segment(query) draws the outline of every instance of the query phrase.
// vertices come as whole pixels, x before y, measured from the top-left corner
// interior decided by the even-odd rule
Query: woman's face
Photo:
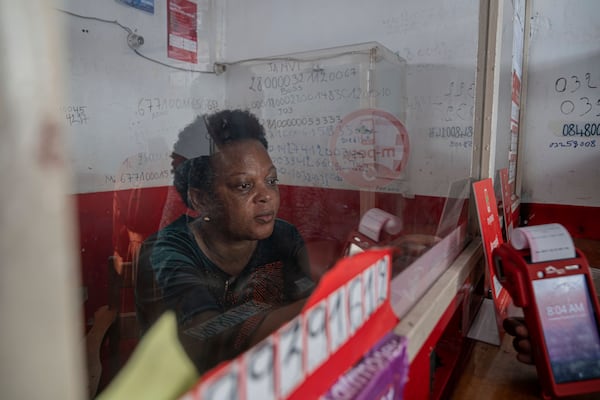
[[[258,140],[242,140],[225,145],[214,155],[213,164],[215,175],[214,186],[215,200],[213,205],[208,207],[207,212],[211,220],[209,224],[213,225],[228,238],[238,240],[259,240],[269,237],[273,230],[275,219],[280,203],[279,191],[277,184],[277,172],[267,151]]]

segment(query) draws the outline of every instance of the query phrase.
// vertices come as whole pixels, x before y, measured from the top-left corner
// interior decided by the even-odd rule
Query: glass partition
[[[100,390],[118,372],[146,329],[163,309],[176,309],[183,330],[191,330],[196,340],[221,329],[227,335],[200,351],[191,338],[190,353],[206,362],[199,368],[204,371],[248,348],[272,310],[286,305],[292,316],[296,305],[340,258],[377,245],[397,248],[393,272],[401,311],[409,308],[460,252],[467,240],[466,226],[473,145],[479,19],[479,1],[433,1],[317,2],[171,0],[164,2],[100,2],[67,1],[56,9],[68,34],[68,99],[57,107],[68,127],[75,178],[74,196],[77,206],[87,329],[99,320],[93,316],[105,304],[121,312],[100,352],[104,369]],[[254,272],[267,265],[269,272],[245,277],[249,264]],[[263,253],[282,248],[273,260]],[[195,262],[203,265],[202,274],[192,268]],[[280,269],[289,262],[294,274]],[[250,218],[244,213],[254,203]],[[230,316],[238,322],[228,326]]]

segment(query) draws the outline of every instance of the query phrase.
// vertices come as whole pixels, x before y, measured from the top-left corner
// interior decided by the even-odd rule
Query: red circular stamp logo
[[[337,172],[345,182],[361,188],[372,188],[385,186],[399,178],[408,161],[409,149],[409,138],[405,127],[395,116],[385,111],[370,108],[355,111],[345,116],[335,129],[331,138],[330,143],[332,162]]]

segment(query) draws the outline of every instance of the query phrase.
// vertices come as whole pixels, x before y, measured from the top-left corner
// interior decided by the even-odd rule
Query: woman
[[[149,306],[156,307],[156,291],[148,290],[148,271],[154,274],[162,307],[176,311],[180,327],[182,343],[201,372],[213,367],[219,362],[236,356],[271,333],[278,327],[298,314],[314,285],[309,276],[308,259],[301,236],[294,226],[276,218],[280,203],[276,170],[268,153],[264,129],[252,114],[239,110],[225,110],[204,118],[198,118],[187,130],[201,136],[208,132],[216,149],[212,154],[186,160],[175,169],[174,184],[186,205],[199,216],[194,218],[184,215],[145,242],[140,254],[139,287],[135,294],[141,323],[148,326],[158,315],[148,315]]]

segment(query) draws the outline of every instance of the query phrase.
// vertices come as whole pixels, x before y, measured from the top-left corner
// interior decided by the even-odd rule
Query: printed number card
[[[329,348],[327,340],[327,306],[325,301],[322,301],[307,311],[305,321],[306,343],[305,347],[306,351],[306,358],[305,362],[307,366],[307,372],[310,374],[324,362],[329,356]]]
[[[325,393],[337,379],[349,369],[398,323],[398,319],[393,312],[389,301],[391,268],[391,248],[366,251],[340,260],[335,267],[324,275],[300,314],[257,345],[232,361],[222,364],[205,374],[197,385],[182,397],[187,400],[255,399],[295,399],[317,398]]]
[[[272,338],[267,338],[245,354],[244,357],[245,374],[246,378],[245,384],[246,398],[250,399],[254,398],[268,400],[275,399],[275,373],[274,360],[275,346]]]
[[[279,390],[280,398],[287,398],[293,389],[295,389],[304,378],[303,363],[303,337],[301,317],[297,317],[280,329],[277,335],[279,339],[277,364],[279,373]]]

